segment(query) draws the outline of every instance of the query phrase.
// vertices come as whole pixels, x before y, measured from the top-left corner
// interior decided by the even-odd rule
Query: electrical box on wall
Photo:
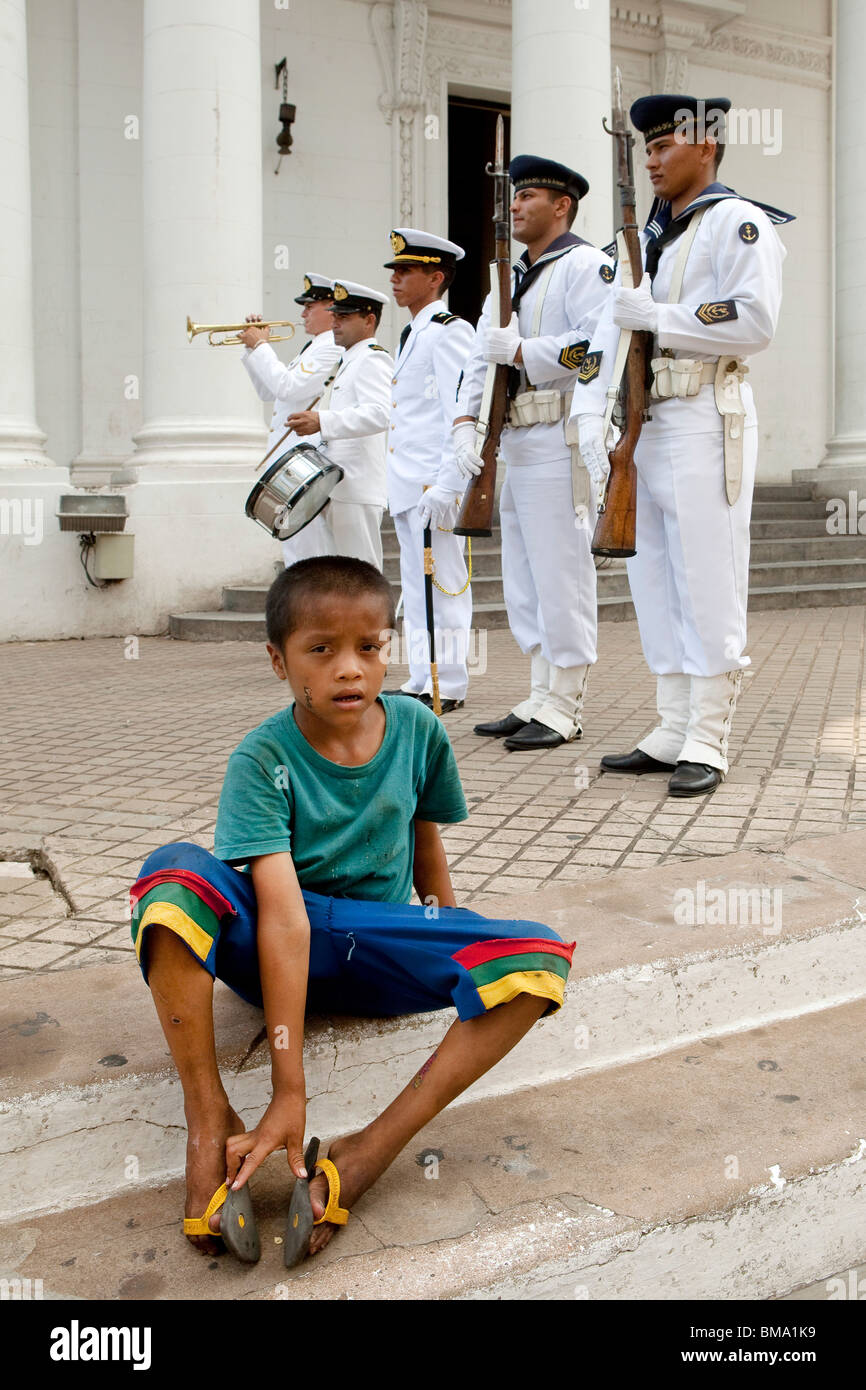
[[[130,534],[114,534],[100,533],[95,535],[93,570],[93,575],[96,580],[118,580],[131,578],[133,574],[134,550],[134,536]]]

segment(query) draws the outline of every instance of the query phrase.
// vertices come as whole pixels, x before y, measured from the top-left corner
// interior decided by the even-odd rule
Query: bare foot
[[[371,1186],[388,1165],[388,1161],[373,1149],[365,1130],[338,1139],[329,1146],[328,1158],[337,1166],[341,1182],[339,1205],[348,1209]],[[329,1192],[328,1180],[324,1173],[318,1173],[309,1185],[314,1216],[317,1220],[324,1214]],[[310,1241],[309,1254],[316,1254],[326,1246],[340,1227],[328,1222],[315,1227]]]
[[[215,1192],[226,1179],[226,1165],[225,1144],[228,1137],[245,1132],[243,1123],[227,1102],[222,1111],[208,1111],[206,1123],[196,1124],[190,1121],[187,1145],[185,1216],[197,1218],[202,1216]],[[186,1236],[201,1253],[210,1255],[221,1253],[224,1247],[221,1241],[205,1236]],[[220,1225],[220,1210],[211,1216],[208,1224],[216,1236]]]

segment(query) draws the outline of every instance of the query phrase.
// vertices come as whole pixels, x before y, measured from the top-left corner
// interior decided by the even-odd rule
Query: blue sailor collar
[[[569,232],[554,239],[542,254],[530,263],[527,249],[514,264],[513,269],[519,278],[530,270],[562,255],[573,247],[581,245],[591,245],[586,240]]]
[[[741,195],[731,188],[718,182],[713,182],[673,220],[671,216],[671,205],[668,201],[657,198],[653,202],[644,230],[650,238],[659,238],[672,221],[688,220],[693,212],[702,207],[728,198],[740,198],[763,210],[771,222],[778,225],[788,223],[795,220],[795,215],[787,213],[761,201]]]

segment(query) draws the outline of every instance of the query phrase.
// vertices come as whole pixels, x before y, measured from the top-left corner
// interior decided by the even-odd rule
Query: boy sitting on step
[[[292,1174],[308,1183],[315,1225],[300,1254],[322,1250],[352,1206],[423,1126],[506,1054],[542,1015],[560,1008],[573,949],[546,926],[524,921],[494,921],[457,907],[437,826],[468,817],[449,737],[434,714],[419,701],[381,694],[395,614],[391,588],[379,570],[364,561],[338,556],[302,560],[277,577],[267,598],[267,647],[274,673],[290,686],[295,701],[248,734],[229,759],[220,800],[213,855],[193,844],[173,843],[150,854],[132,891],[134,943],[182,1084],[188,1129],[185,1233],[202,1252],[215,1254],[219,1235],[240,1258],[257,1258],[247,1181],[271,1151],[285,1149]],[[305,1010],[374,1016],[407,1014],[454,1005],[458,1014],[438,1048],[386,1109],[361,1131],[334,1140],[317,1176],[304,1168],[305,1096],[303,1042]],[[248,1002],[263,1005],[272,1065],[273,1097],[257,1125],[246,1133],[223,1086],[216,1059],[212,1010],[213,978],[219,978]],[[223,1222],[231,1207],[245,1214]],[[409,903],[413,884],[421,904]]]

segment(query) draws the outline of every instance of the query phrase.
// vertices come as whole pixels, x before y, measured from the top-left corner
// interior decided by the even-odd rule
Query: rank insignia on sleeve
[[[562,366],[570,370],[577,370],[582,362],[589,344],[589,340],[582,340],[564,347],[559,354],[558,361]]]
[[[586,384],[593,380],[599,374],[602,355],[602,350],[590,353],[585,353],[579,369],[579,380],[582,384]]]
[[[738,229],[738,234],[741,240],[748,244],[757,241],[759,237],[759,230],[755,223],[750,221],[745,221]]]
[[[603,263],[599,268],[599,275],[605,283],[611,283],[614,279],[615,272],[609,264]]]
[[[739,318],[735,300],[728,300],[719,302],[701,304],[695,311],[695,316],[703,323],[709,325]]]

